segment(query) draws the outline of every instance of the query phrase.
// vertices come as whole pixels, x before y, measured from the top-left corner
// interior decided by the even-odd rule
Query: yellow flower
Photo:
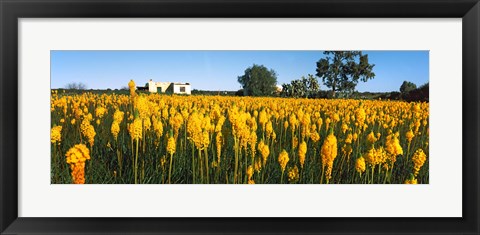
[[[332,133],[327,136],[321,148],[321,156],[323,168],[327,167],[325,174],[327,181],[328,182],[331,178],[331,174],[333,167],[333,163],[337,155],[337,140],[334,134]]]
[[[317,121],[318,128],[320,131],[323,123],[323,119],[321,118],[320,117]]]
[[[298,123],[297,119],[296,118],[295,114],[291,114],[289,118],[289,124],[291,127],[292,132],[294,132]]]
[[[254,166],[254,170],[257,172],[261,172],[260,171],[262,167],[262,159],[260,158],[255,158]]]
[[[117,140],[118,134],[120,132],[120,128],[119,123],[114,121],[112,124],[111,128],[111,132],[115,140]]]
[[[216,142],[217,158],[218,162],[220,162],[221,158],[222,143],[223,141],[222,133],[220,132],[218,132],[216,136]]]
[[[361,107],[357,109],[355,113],[355,117],[357,122],[358,122],[360,126],[363,126],[364,122],[366,118],[366,114],[365,111],[363,107]]]
[[[339,113],[334,113],[332,117],[333,121],[334,122],[338,122],[340,119],[339,115],[337,114]]]
[[[289,158],[288,153],[284,150],[279,154],[278,161],[282,170],[282,172],[285,171],[286,166],[289,160]]]
[[[405,180],[404,184],[416,184],[418,183],[417,180],[413,174],[410,174],[409,178]]]
[[[326,127],[326,129],[329,129],[329,124],[331,123],[331,119],[329,118],[328,117],[325,121]]]
[[[135,89],[135,82],[132,80],[130,80],[128,84],[129,88],[131,89]]]
[[[154,115],[152,118],[153,124],[153,128],[156,134],[157,138],[160,138],[163,134],[163,125],[161,121],[162,120],[157,120],[157,119]]]
[[[99,106],[101,107],[97,107],[95,111],[95,114],[97,118],[101,118],[107,113],[107,109],[104,109],[106,108]]]
[[[251,135],[250,133],[249,143],[251,151],[253,156],[255,156],[256,152],[256,148],[257,136],[255,131],[252,131]]]
[[[265,111],[266,110],[262,110],[259,115],[259,124],[263,127],[265,127],[265,123],[266,124],[268,120],[267,115]]]
[[[272,136],[273,130],[272,122],[270,121],[268,121],[266,125],[266,131],[267,137],[268,137]]]
[[[187,127],[188,139],[192,141],[197,149],[203,150],[202,139],[203,141],[203,136],[202,127],[203,117],[202,115],[197,113],[198,112],[195,112],[190,115],[187,123]]]
[[[300,145],[298,150],[298,154],[301,167],[303,168],[306,156],[307,149],[307,145],[305,141],[303,141]]]
[[[382,182],[385,173],[389,183],[404,183],[407,178],[395,170],[395,160],[403,154],[409,161],[400,161],[401,169],[410,165],[412,175],[420,184],[422,167],[428,164],[428,153],[425,149],[424,156],[414,150],[427,148],[429,144],[429,103],[415,102],[342,99],[306,99],[255,97],[202,96],[188,96],[136,93],[135,82],[130,81],[131,94],[96,94],[89,92],[69,95],[52,92],[50,110],[53,122],[51,126],[51,144],[69,144],[74,137],[92,151],[94,143],[104,150],[110,140],[111,147],[125,146],[117,155],[135,155],[135,140],[139,141],[140,157],[147,157],[150,153],[166,151],[170,135],[164,136],[164,131],[172,131],[173,138],[179,146],[174,153],[178,159],[197,155],[196,150],[207,150],[205,156],[209,157],[208,165],[193,164],[199,170],[192,179],[201,179],[202,170],[205,183],[205,169],[214,167],[215,171],[208,173],[212,182],[225,183],[226,177],[213,177],[217,172],[224,176],[226,171],[233,171],[233,151],[239,163],[235,182],[254,183],[255,174],[262,170],[266,177],[259,177],[261,183],[270,182],[277,179],[282,182],[295,182],[294,171],[296,165],[300,172],[305,171],[306,182],[311,182],[311,177],[323,174],[322,183],[355,183],[354,178],[339,176],[340,182],[334,180],[333,171],[352,171],[365,173],[373,167],[379,167],[374,172],[375,181]],[[282,170],[282,178],[278,179],[279,174],[270,175],[276,163],[269,167],[284,149],[289,155],[294,154],[296,162],[287,162]],[[306,155],[317,153],[317,169],[309,168]],[[109,172],[117,171],[118,180],[132,165],[126,164],[124,169],[112,168]],[[73,175],[78,178],[82,177],[81,165],[71,167]],[[254,176],[249,180],[244,172],[250,164],[253,168]],[[123,139],[123,134],[128,134],[131,138]],[[408,145],[409,157],[404,154]],[[273,151],[275,159],[268,159]],[[338,155],[343,159],[336,164]],[[174,182],[187,182],[181,178]],[[389,177],[392,170],[398,173]],[[61,129],[53,125],[60,125],[66,128]],[[173,175],[178,176],[176,167]],[[412,146],[414,138],[416,145]]]
[[[421,168],[424,164],[426,160],[426,156],[422,149],[417,149],[412,158],[412,160],[414,164],[414,176],[417,176]]]
[[[208,146],[210,143],[209,133],[207,131],[203,131],[202,136],[202,145],[201,149],[204,150],[202,149],[208,148]]]
[[[51,128],[51,143],[54,144],[58,142],[60,143],[61,141],[61,136],[62,126],[56,126]]]
[[[68,164],[72,164],[84,162],[90,159],[89,150],[84,144],[78,144],[68,150],[66,154],[66,161]]]
[[[365,162],[371,165],[372,167],[376,165],[376,152],[374,148],[372,148],[366,152],[362,158],[363,158]]]
[[[152,123],[151,125],[151,120],[148,116],[147,118],[143,120],[144,129],[146,132],[150,130]]]
[[[366,163],[367,163],[372,167],[373,167],[379,164],[384,163],[387,159],[387,154],[384,149],[385,148],[381,147],[377,149],[373,148],[367,151],[363,157],[364,158]]]
[[[299,177],[299,170],[297,166],[295,166],[289,170],[288,173],[288,181],[293,183],[298,181]]]
[[[121,111],[117,109],[114,113],[113,120],[114,118],[114,122],[116,122],[121,123],[123,120],[124,116],[124,112]]]
[[[405,182],[405,184],[417,184],[417,179],[407,179]]]
[[[252,177],[254,173],[254,169],[252,165],[249,165],[246,171],[247,179],[250,180],[251,180]]]
[[[319,141],[320,139],[320,135],[315,131],[313,132],[311,132],[310,135],[310,139],[315,143]]]
[[[374,134],[373,132],[374,131],[370,132],[371,133],[367,135],[367,142],[369,146],[370,144],[370,146],[374,144],[377,140],[377,139]]]
[[[397,155],[403,155],[403,150],[400,144],[398,137],[398,133],[395,134],[391,134],[388,136],[387,137],[385,145],[386,147],[385,149],[389,155],[389,159],[391,163],[391,164],[395,163]]]
[[[128,84],[130,92],[131,97],[134,98],[136,96],[135,89],[136,91],[135,82],[132,80],[130,80],[130,82]]]
[[[183,117],[180,113],[176,113],[174,116],[169,119],[169,122],[172,127],[174,131],[174,137],[176,138],[178,137],[179,131],[184,122]]]
[[[136,101],[136,107],[135,107],[138,112],[140,118],[144,120],[145,119],[150,116],[150,112],[148,100],[145,96],[141,95],[143,96],[137,96]]]
[[[68,150],[65,156],[66,156],[66,162],[71,165],[70,166],[72,172],[71,173],[72,179],[74,184],[84,184],[85,182],[85,178],[84,169],[86,160],[90,160],[90,153],[88,148],[83,144],[78,144]]]
[[[409,143],[410,143],[415,135],[414,134],[412,130],[409,130],[406,134],[406,138]]]
[[[164,156],[160,158],[160,162],[162,169],[165,167],[166,160],[166,156],[164,154]]]
[[[346,145],[347,144],[351,144],[352,142],[353,137],[352,134],[348,134],[345,140]]]
[[[142,139],[142,120],[138,118],[135,118],[134,122],[130,124],[128,130],[129,128],[130,137],[131,135],[132,140],[138,140]]]
[[[264,167],[265,165],[267,160],[270,152],[269,149],[268,145],[265,145],[263,140],[261,141],[260,141],[258,145],[258,149],[260,152],[262,157],[263,163]]]
[[[293,149],[297,148],[298,144],[298,139],[295,135],[292,139],[292,148],[295,148]]]
[[[167,152],[171,154],[171,156],[174,152],[175,154],[176,148],[176,144],[175,140],[172,135],[171,137],[169,137],[167,144]]]
[[[81,125],[81,131],[83,135],[87,138],[91,148],[94,144],[94,140],[96,133],[94,127],[90,124],[91,116],[92,115],[88,115],[82,122]]]
[[[376,150],[376,162],[377,166],[379,164],[385,163],[387,159],[387,153],[383,147],[381,147]]]
[[[215,132],[221,132],[222,128],[223,125],[226,119],[224,116],[220,116],[220,117],[215,128]]]
[[[360,158],[357,158],[355,166],[356,171],[361,174],[366,171],[365,159],[362,157],[358,157]]]

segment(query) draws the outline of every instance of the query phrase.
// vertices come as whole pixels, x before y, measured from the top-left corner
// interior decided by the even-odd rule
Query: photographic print
[[[59,50],[51,52],[51,184],[429,184],[429,51],[181,51],[77,51]]]

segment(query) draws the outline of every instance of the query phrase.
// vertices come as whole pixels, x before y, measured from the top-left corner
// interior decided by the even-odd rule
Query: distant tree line
[[[86,84],[79,82],[80,83],[73,82],[71,83],[67,83],[69,84],[65,85],[65,89],[72,90],[86,90],[87,88]]]
[[[397,100],[401,100],[409,102],[417,101],[420,102],[429,102],[429,83],[424,84],[417,88],[416,84],[413,83],[408,81],[404,81],[400,87],[399,91],[387,92],[379,95],[376,97],[382,99]]]
[[[410,88],[404,89],[400,88],[401,98],[402,100],[409,101],[416,101],[429,102],[429,83],[424,84],[417,88],[415,84],[411,83],[410,82],[409,87]]]
[[[238,77],[238,82],[242,85],[243,95],[248,96],[271,96],[294,97],[313,98],[325,96],[320,90],[320,86],[317,77],[321,78],[326,87],[330,88],[330,97],[334,98],[341,97],[347,97],[355,91],[355,88],[359,81],[365,82],[375,77],[373,70],[374,64],[370,64],[368,60],[368,55],[364,54],[360,51],[324,51],[325,58],[320,59],[316,64],[316,75],[307,74],[307,77],[303,76],[286,84],[282,84],[281,93],[277,88],[277,75],[275,71],[264,66],[255,64],[245,70],[244,75]]]
[[[237,92],[235,91],[217,91],[203,90],[193,89],[191,92],[192,95],[210,95],[227,96],[233,96],[237,95]]]

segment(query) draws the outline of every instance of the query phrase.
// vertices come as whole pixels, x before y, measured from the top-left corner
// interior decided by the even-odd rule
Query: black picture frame
[[[180,234],[191,233],[273,233],[354,234],[435,234],[439,233],[458,234],[479,234],[479,154],[479,82],[480,6],[477,0],[297,0],[142,0],[101,1],[87,0],[0,0],[0,14],[1,18],[0,35],[1,40],[0,77],[0,232],[6,234],[20,234],[33,233],[46,234],[93,233],[97,234],[166,233]],[[462,115],[463,119],[462,130],[463,184],[462,218],[30,218],[18,217],[18,111],[18,18],[48,18],[50,17],[82,18],[129,17],[267,17],[290,17],[383,18],[462,18],[463,65],[462,70]]]

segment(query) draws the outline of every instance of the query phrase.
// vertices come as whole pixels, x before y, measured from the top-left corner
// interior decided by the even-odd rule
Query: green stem
[[[376,167],[372,166],[372,173],[371,182],[369,183],[373,184],[374,178],[374,174],[375,168]]]
[[[194,149],[192,145],[192,181],[194,185],[195,183],[195,164]]]
[[[138,168],[137,170],[138,164],[138,154],[139,142],[137,138],[136,140],[136,147],[135,162],[134,173],[135,181],[134,179],[135,183],[136,185],[137,183],[137,174]]]
[[[131,139],[131,143],[132,149],[131,147],[132,150],[131,157],[132,165],[134,162],[134,155],[135,157],[134,152],[134,141],[135,140]]]
[[[381,182],[381,164],[379,164],[378,167],[378,176],[377,179],[378,177],[378,182]]]
[[[173,155],[171,152],[170,157],[170,161],[169,172],[168,183],[171,184],[171,174],[173,159]]]
[[[324,183],[323,182],[323,179],[324,175],[325,167],[322,167],[322,172],[320,180],[320,184]]]
[[[122,160],[118,144],[118,140],[116,143],[117,143],[117,158],[119,166],[119,176],[122,177],[122,168],[123,170],[122,164]]]
[[[206,182],[208,185],[209,181],[209,170],[208,155],[208,149],[206,148],[204,149],[205,155],[205,160],[206,176]]]
[[[281,184],[283,184],[283,183],[284,169],[283,171],[282,169],[281,180]]]
[[[248,162],[247,149],[245,149],[245,169],[248,169]],[[245,176],[245,182],[243,183],[247,184],[248,183],[248,179],[246,173]]]
[[[238,165],[238,145],[237,140],[238,139],[234,138],[235,146],[234,145],[235,151],[235,162],[234,175],[234,179],[233,183],[236,184],[237,182]]]
[[[355,183],[356,172],[354,169],[352,176],[352,183]]]
[[[383,183],[384,185],[386,182],[386,180],[388,176],[388,170],[386,170],[385,173],[385,177]],[[393,169],[392,168],[392,170],[393,170]]]
[[[204,180],[203,175],[203,163],[201,154],[201,150],[200,149],[198,150],[199,154],[199,161],[200,165],[199,167],[200,169],[201,181],[202,185],[204,183],[203,178]]]

